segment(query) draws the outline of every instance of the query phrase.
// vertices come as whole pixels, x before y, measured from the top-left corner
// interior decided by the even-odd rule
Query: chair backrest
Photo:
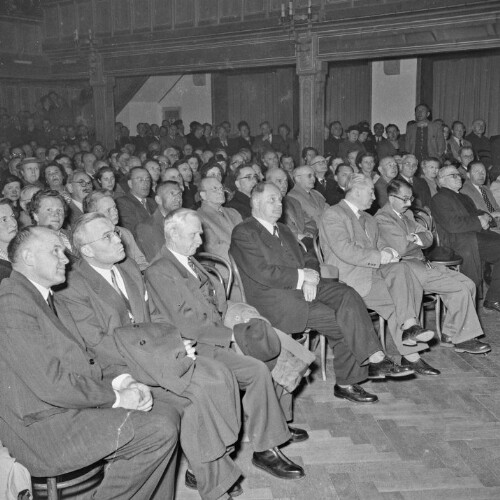
[[[233,257],[229,251],[229,257],[230,263],[232,270],[235,284],[237,285],[241,293],[241,302],[247,303],[247,302],[240,273],[236,263]]]
[[[317,259],[320,264],[320,265],[324,264],[324,259],[319,240],[319,231],[316,231],[315,235],[313,237],[313,246],[316,256]]]
[[[206,252],[201,252],[196,255],[197,260],[203,265],[206,271],[216,276],[219,280],[224,288],[226,294],[226,298],[229,298],[231,291],[233,283],[234,276],[232,266],[232,264],[224,258],[212,253]],[[222,275],[218,269],[213,264],[218,264],[223,266],[227,271],[228,278],[226,284]]]
[[[414,216],[415,221],[423,226],[428,230],[432,232],[434,239],[437,245],[439,245],[439,236],[433,220],[432,214],[431,214],[425,210],[416,207],[412,207],[412,211]]]

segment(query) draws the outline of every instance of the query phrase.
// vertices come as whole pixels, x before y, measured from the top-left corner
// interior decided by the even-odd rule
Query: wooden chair
[[[233,267],[231,263],[227,260],[215,254],[207,252],[201,252],[196,255],[196,259],[203,265],[205,270],[209,273],[213,274],[221,283],[225,290],[226,298],[229,298],[231,291],[233,283]],[[225,280],[219,270],[215,266],[214,264],[218,264],[224,266],[227,271],[228,280]]]
[[[104,476],[104,463],[97,463],[80,470],[58,476],[42,478],[32,477],[32,484],[34,492],[38,492],[45,493],[47,500],[59,500],[59,491],[78,486],[88,482],[86,489],[96,485],[102,478],[97,477],[100,475]]]

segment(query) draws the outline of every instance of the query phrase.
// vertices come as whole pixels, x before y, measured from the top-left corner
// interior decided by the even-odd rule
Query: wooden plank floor
[[[364,387],[378,395],[381,401],[374,405],[357,405],[332,397],[334,376],[330,359],[328,363],[328,380],[323,382],[317,370],[312,384],[302,387],[295,401],[295,425],[309,430],[310,438],[307,442],[288,445],[284,450],[288,456],[305,467],[307,477],[294,481],[279,480],[252,466],[250,461],[252,451],[249,443],[244,443],[235,458],[244,473],[242,500],[316,500],[320,499],[359,500],[465,500],[500,499],[500,340],[498,333],[500,314],[481,310],[481,319],[493,351],[487,356],[459,354],[452,349],[437,344],[423,357],[443,373],[438,377],[418,376],[405,381],[367,382]],[[185,488],[183,483],[185,464],[181,462],[176,500],[194,500],[199,498],[198,492]],[[430,311],[427,320],[431,325],[435,317]],[[389,354],[395,355],[394,346],[388,345]]]

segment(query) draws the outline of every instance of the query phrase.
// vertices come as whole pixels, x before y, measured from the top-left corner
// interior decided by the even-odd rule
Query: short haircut
[[[173,168],[178,169],[178,167],[184,164],[188,164],[187,159],[183,158],[178,160],[169,168]]]
[[[416,105],[414,109],[416,111],[418,107],[424,106],[430,113],[431,109],[426,103],[419,103],[418,105],[417,103],[417,107]]]
[[[315,152],[315,156],[319,155],[318,154],[318,151],[313,147],[304,147],[301,152],[301,158],[304,159],[305,159],[308,151],[311,150]]]
[[[259,124],[259,128],[260,128],[264,125],[268,125],[270,129],[271,127],[270,122],[266,120],[264,121]]]
[[[103,166],[96,172],[94,176],[96,180],[100,183],[101,180],[103,175],[106,173],[113,173],[116,179],[116,173],[114,169],[112,167],[108,166]]]
[[[354,173],[348,177],[347,183],[345,187],[345,192],[347,193],[352,190],[356,188],[369,187],[373,187],[373,182],[363,174],[358,173]]]
[[[234,175],[235,181],[238,180],[242,170],[246,168],[252,168],[251,166],[244,164],[243,164],[239,166],[234,170]]]
[[[205,192],[207,191],[206,184],[212,179],[216,179],[213,177],[206,177],[202,179],[201,179],[199,187],[199,192]],[[216,180],[218,180],[217,178]]]
[[[473,152],[474,153],[473,147],[468,145],[466,145],[459,148],[458,154],[460,157],[465,150],[469,150]]]
[[[83,200],[82,204],[83,212],[86,213],[93,213],[97,211],[97,204],[99,200],[105,197],[109,197],[113,198],[112,194],[109,190],[103,189],[97,189],[88,194]]]
[[[67,216],[68,208],[67,204],[64,199],[58,191],[53,190],[49,189],[45,189],[37,192],[33,195],[28,207],[30,217],[34,221],[33,215],[37,213],[40,209],[41,203],[44,199],[54,198],[59,200],[63,206],[64,214],[64,218]]]
[[[131,180],[133,172],[137,171],[138,170],[142,170],[146,171],[148,175],[150,175],[148,171],[142,166],[135,166],[137,167],[133,167],[128,173],[128,180]]]
[[[263,181],[265,182],[260,182],[252,189],[250,203],[252,207],[253,207],[256,202],[262,195],[264,193],[267,186],[271,186],[275,189],[279,190],[277,187],[273,182],[269,181]]]
[[[184,208],[179,208],[169,213],[166,217],[164,221],[164,232],[166,240],[170,240],[170,233],[180,225],[183,224],[188,216],[193,216],[198,217],[196,211],[190,209]]]
[[[199,170],[201,179],[207,177],[207,173],[214,168],[217,168],[221,174],[221,178],[224,178],[225,174],[223,168],[218,164],[216,159],[215,158],[211,158],[208,163],[204,164]]]
[[[357,155],[356,159],[355,161],[357,166],[359,167],[361,163],[364,158],[369,157],[373,158],[376,163],[376,158],[375,153],[374,153],[367,151],[360,151]]]
[[[459,120],[456,120],[452,123],[451,127],[452,131],[453,129],[456,125],[461,124],[465,130],[466,128],[463,122]]]
[[[445,166],[439,170],[437,175],[438,181],[440,181],[449,174],[447,172],[451,169],[457,170],[457,168],[453,166]]]
[[[385,132],[387,133],[389,128],[393,127],[394,128],[399,132],[400,131],[398,126],[395,124],[392,123],[388,124],[385,128]]]
[[[47,172],[48,167],[57,167],[59,170],[62,176],[63,184],[67,184],[66,183],[68,177],[66,172],[63,166],[54,160],[55,161],[53,161],[46,165],[43,171],[43,176],[47,183],[46,171]]]
[[[95,220],[102,219],[107,221],[111,223],[108,218],[103,214],[96,212],[84,214],[78,218],[73,228],[72,239],[73,246],[81,257],[80,250],[86,243],[84,239],[86,225]]]
[[[479,160],[473,160],[470,164],[469,162],[468,168],[469,172],[471,171],[473,167],[477,165],[481,165],[482,167],[486,169],[486,168],[483,162]]]
[[[299,173],[301,169],[307,168],[311,169],[314,174],[314,168],[308,165],[302,165],[293,169],[293,170],[291,173],[293,179],[295,180]]]
[[[238,131],[239,129],[240,131],[242,127],[245,126],[248,128],[250,128],[247,122],[243,120],[241,121],[237,124]]]
[[[164,181],[157,185],[156,192],[156,196],[162,196],[163,192],[164,191],[168,188],[176,187],[180,189],[179,185],[176,181],[172,181],[168,180],[169,181]]]
[[[7,250],[9,261],[13,264],[17,263],[20,253],[26,245],[28,243],[33,239],[37,237],[38,230],[41,229],[34,226],[27,226],[26,228],[20,229],[11,241],[9,242]]]
[[[399,190],[403,187],[409,188],[412,191],[412,187],[407,181],[398,179],[394,179],[389,182],[389,183],[386,189],[387,189],[387,196],[396,195],[401,191]]]
[[[438,158],[434,157],[427,157],[421,161],[421,165],[422,169],[426,168],[429,163],[434,163],[434,162],[438,164],[438,165],[440,169],[442,165],[440,160]]]

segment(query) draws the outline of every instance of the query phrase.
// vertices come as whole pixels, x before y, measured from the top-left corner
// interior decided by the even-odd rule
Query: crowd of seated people
[[[253,136],[247,122],[240,121],[235,132],[227,121],[215,126],[192,121],[186,135],[182,121],[155,124],[139,123],[135,137],[119,122],[115,128],[115,148],[109,151],[83,127],[50,137],[31,125],[26,135],[0,132],[0,309],[2,313],[0,364],[2,369],[0,439],[34,476],[53,476],[103,460],[110,464],[94,498],[173,498],[177,445],[187,457],[186,486],[196,488],[203,499],[231,498],[241,493],[241,472],[230,456],[240,432],[240,390],[255,466],[281,479],[300,479],[306,472],[283,453],[280,446],[308,439],[307,431],[291,426],[293,388],[278,382],[275,369],[285,351],[274,328],[294,338],[308,328],[326,337],[334,352],[334,396],[358,404],[377,403],[378,397],[362,388],[364,380],[439,375],[441,371],[424,360],[423,353],[434,346],[434,331],[419,321],[424,292],[441,295],[445,307],[441,344],[472,355],[490,351],[477,315],[477,292],[483,292],[484,268],[489,270],[483,307],[500,313],[499,202],[494,185],[500,168],[496,150],[498,136],[486,139],[484,121],[476,120],[469,135],[459,120],[448,129],[439,120],[431,121],[428,105],[420,104],[403,138],[396,125],[364,122],[344,128],[338,120],[325,128],[324,150],[299,146],[285,123],[275,133],[267,120],[260,125],[260,134]],[[195,258],[201,249],[236,262],[244,288],[227,297],[222,285]],[[383,317],[402,360],[398,363],[385,355],[368,311]],[[440,247],[463,259],[460,272],[431,262]],[[229,312],[244,292],[251,317],[229,321]],[[315,238],[322,255],[315,253]]]

